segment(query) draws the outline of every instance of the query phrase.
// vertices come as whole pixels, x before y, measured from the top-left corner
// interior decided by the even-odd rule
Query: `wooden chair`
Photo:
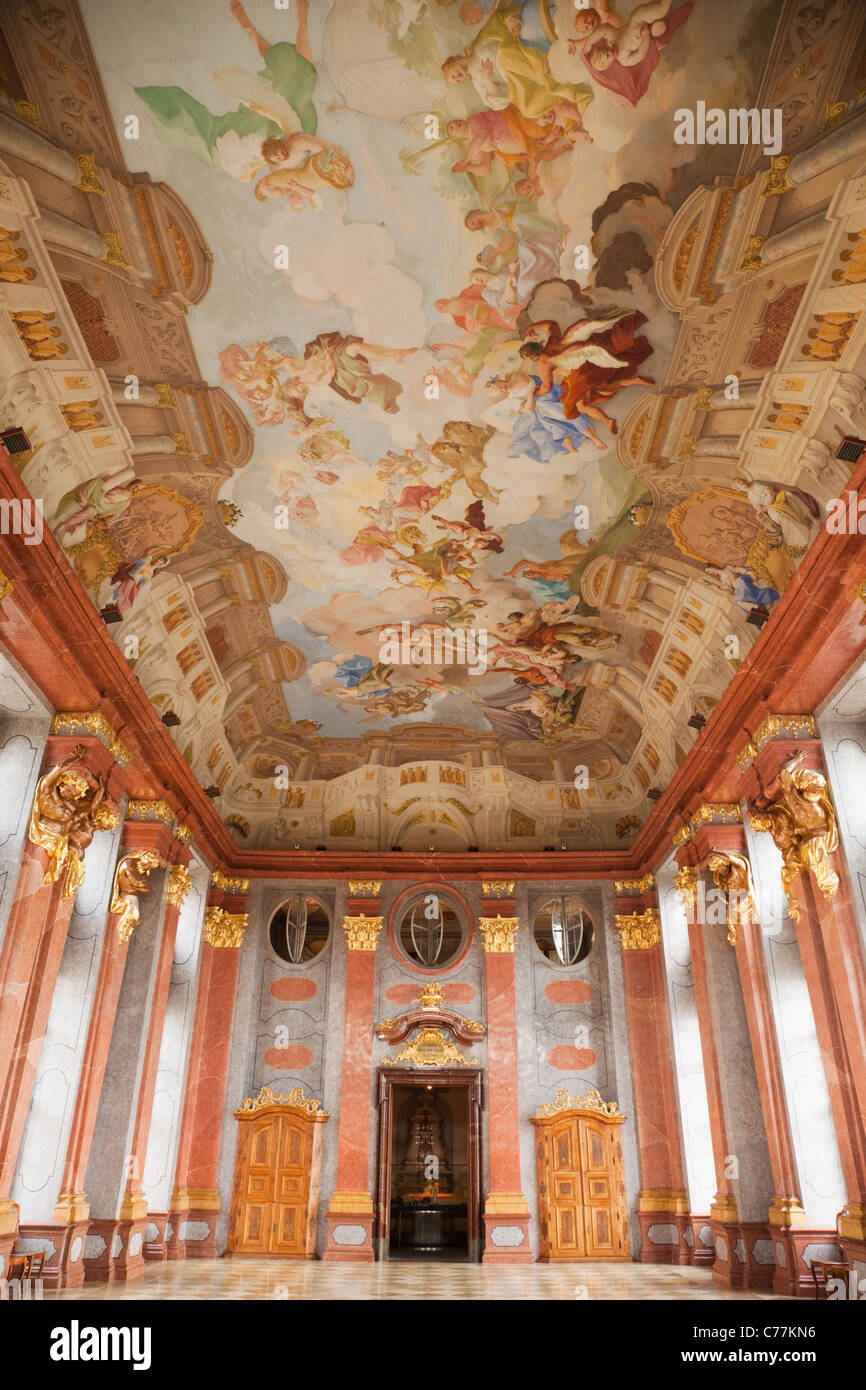
[[[847,1297],[848,1264],[844,1262],[823,1261],[812,1259],[811,1264],[811,1270],[815,1288],[815,1298],[819,1301],[822,1297],[827,1298],[827,1281],[832,1278],[840,1278],[844,1281]]]
[[[15,1279],[21,1280],[29,1278],[31,1256],[23,1253],[17,1253],[13,1251],[8,1257],[4,1278],[8,1281]]]

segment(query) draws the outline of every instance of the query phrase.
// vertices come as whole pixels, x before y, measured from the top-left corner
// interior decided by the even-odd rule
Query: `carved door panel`
[[[247,1126],[242,1132],[241,1143],[243,1147],[239,1155],[240,1169],[237,1186],[238,1218],[236,1234],[236,1248],[246,1253],[268,1253],[273,1219],[275,1184],[276,1157],[280,1141],[280,1116],[268,1116]]]
[[[618,1224],[615,1219],[614,1208],[617,1196],[614,1190],[613,1147],[619,1136],[611,1133],[608,1127],[589,1117],[582,1117],[578,1123],[581,1130],[583,1197],[587,1255],[603,1258],[619,1253],[617,1247]]]
[[[281,1134],[278,1148],[275,1184],[273,1227],[270,1253],[285,1255],[304,1253],[306,1240],[306,1211],[309,1191],[311,1134],[308,1126],[286,1114],[281,1119]]]
[[[600,1098],[594,1107],[571,1107],[533,1116],[537,1130],[540,1260],[629,1259],[627,1208],[622,1162],[620,1128],[623,1116],[596,1114]]]
[[[583,1214],[583,1192],[581,1182],[581,1154],[577,1127],[573,1119],[567,1119],[554,1126],[548,1134],[549,1196],[551,1219],[550,1239],[561,1258],[578,1258],[586,1253]]]
[[[317,1102],[308,1102],[299,1090],[300,1100],[275,1098],[257,1114],[249,1101],[235,1114],[240,1122],[228,1246],[231,1253],[299,1258],[314,1256],[322,1146],[322,1125],[329,1117],[323,1112],[309,1108]],[[273,1095],[269,1088],[263,1088],[263,1094]]]

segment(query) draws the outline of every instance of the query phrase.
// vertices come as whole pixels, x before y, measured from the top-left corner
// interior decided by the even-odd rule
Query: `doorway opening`
[[[412,1070],[380,1072],[379,1096],[380,1118],[378,1217],[377,1245],[379,1259],[437,1260],[454,1261],[477,1260],[480,1255],[480,1196],[479,1077],[461,1072],[443,1071],[425,1075]]]

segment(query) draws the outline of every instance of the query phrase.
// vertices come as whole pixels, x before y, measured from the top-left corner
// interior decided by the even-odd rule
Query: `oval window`
[[[566,896],[561,896],[545,902],[535,915],[534,934],[537,945],[548,961],[557,966],[566,967],[576,965],[586,958],[591,950],[594,932],[593,924],[587,912],[576,899]]]
[[[397,935],[403,951],[412,963],[427,969],[437,969],[448,963],[458,952],[463,940],[463,923],[455,908],[446,898],[432,892],[413,899],[404,908]]]
[[[300,894],[283,903],[271,920],[269,931],[270,944],[277,955],[285,962],[296,965],[308,963],[316,958],[328,940],[330,923],[327,911],[317,899]]]

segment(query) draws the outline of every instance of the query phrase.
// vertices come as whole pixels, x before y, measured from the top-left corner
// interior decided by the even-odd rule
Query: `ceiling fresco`
[[[665,383],[681,320],[661,300],[654,264],[667,228],[692,193],[736,172],[741,149],[725,143],[677,143],[677,110],[752,105],[772,37],[775,5],[730,0],[724,5],[666,0],[592,11],[543,0],[508,5],[487,0],[294,0],[283,9],[264,0],[124,5],[86,0],[82,8],[118,131],[135,114],[138,140],[124,143],[128,163],[177,190],[213,252],[212,287],[187,317],[203,378],[227,391],[255,431],[253,457],[222,485],[223,515],[233,535],[278,559],[289,583],[270,611],[276,636],[301,654],[297,678],[283,685],[293,747],[314,750],[417,725],[445,732],[454,755],[495,734],[511,765],[539,778],[555,757],[615,782],[644,733],[635,708],[610,688],[641,692],[662,639],[654,609],[599,602],[598,566],[608,558],[650,568],[668,558],[680,581],[729,608],[732,622],[771,613],[814,532],[815,499],[793,488],[780,504],[771,474],[758,481],[694,471],[678,493],[675,461],[660,487],[623,446],[621,425]],[[195,542],[200,520],[178,473],[158,500],[107,480],[98,504],[124,534],[125,569],[105,578],[98,600],[130,613]],[[715,682],[696,689],[693,708],[706,716],[735,668],[720,655]],[[80,519],[72,508],[58,534],[74,543]]]

